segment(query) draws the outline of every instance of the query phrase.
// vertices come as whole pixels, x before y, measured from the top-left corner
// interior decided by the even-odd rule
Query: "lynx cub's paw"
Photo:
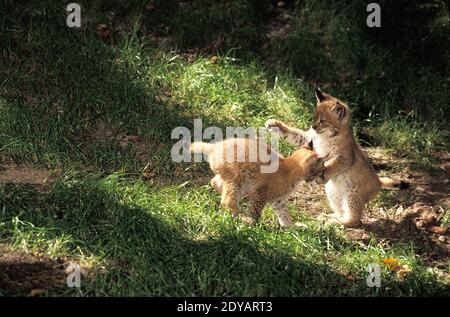
[[[295,227],[301,229],[305,229],[309,227],[305,224],[300,222],[295,222],[294,225]]]
[[[252,217],[247,215],[241,215],[243,214],[239,215],[239,219],[245,224],[251,226],[256,224],[256,220]]]
[[[270,131],[274,131],[276,127],[277,128],[280,128],[281,124],[281,122],[275,119],[270,119],[265,122],[265,127]]]
[[[328,222],[330,219],[335,218],[335,219],[341,216],[337,213],[332,213],[330,214],[323,214],[319,215],[317,219],[320,221],[324,222]]]

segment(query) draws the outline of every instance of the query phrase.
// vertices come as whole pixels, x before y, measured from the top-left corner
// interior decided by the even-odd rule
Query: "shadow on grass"
[[[150,152],[159,152],[169,160],[172,129],[179,126],[193,128],[193,118],[184,112],[187,107],[163,99],[165,93],[171,94],[173,66],[153,50],[142,50],[140,39],[131,32],[122,36],[120,42],[105,46],[91,21],[80,30],[72,30],[65,26],[65,12],[62,5],[48,5],[44,12],[37,2],[32,4],[7,4],[5,19],[9,27],[2,30],[6,36],[1,46],[6,51],[2,71],[7,79],[1,85],[0,111],[2,118],[0,125],[0,149],[3,163],[36,163],[53,167],[63,165],[90,165],[104,171],[118,170],[124,165],[136,171],[137,159],[132,147],[120,143],[128,135],[144,137],[141,147],[148,148]],[[220,122],[204,116],[205,124],[221,126]],[[13,19],[18,14],[22,19]],[[145,166],[149,159],[145,162],[138,162]]]
[[[326,264],[317,263],[290,255],[269,245],[252,230],[238,230],[233,226],[223,226],[220,234],[200,240],[194,240],[171,223],[170,211],[161,209],[160,201],[150,199],[145,209],[122,202],[124,193],[111,186],[106,179],[92,180],[83,179],[57,183],[49,194],[38,193],[15,186],[4,185],[0,198],[4,212],[0,218],[3,224],[1,239],[18,243],[26,241],[30,246],[41,246],[44,250],[64,237],[61,247],[67,250],[66,255],[91,255],[100,258],[100,266],[92,268],[94,274],[83,282],[83,294],[103,296],[109,295],[172,296],[252,296],[383,295],[367,287],[365,278],[349,280]],[[408,279],[403,282],[391,280],[384,281],[391,288],[386,294],[405,295],[412,289],[416,295],[439,295],[447,286],[427,276]],[[67,290],[67,295],[77,295],[77,290]],[[19,216],[20,222],[10,221],[15,216]],[[180,216],[181,210],[173,210],[174,215]],[[31,191],[31,196],[24,195]]]

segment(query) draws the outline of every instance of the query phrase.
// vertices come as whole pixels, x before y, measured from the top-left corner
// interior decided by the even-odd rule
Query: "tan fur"
[[[326,157],[325,169],[322,181],[326,183],[325,188],[329,203],[335,214],[327,215],[329,223],[339,223],[351,227],[359,224],[365,204],[369,202],[379,191],[381,187],[387,188],[400,187],[398,182],[387,178],[380,179],[364,155],[354,138],[351,130],[350,121],[351,115],[348,106],[340,100],[317,90],[316,95],[318,101],[313,126],[309,131],[304,131],[290,127],[280,121],[270,120],[266,123],[266,127],[271,128],[275,127],[279,128],[279,133],[293,144],[301,144],[312,141],[314,149],[320,156]]]
[[[201,152],[206,154],[211,168],[215,175],[211,182],[212,187],[221,194],[221,205],[225,208],[230,209],[233,215],[237,216],[239,212],[239,201],[241,197],[247,197],[250,203],[250,209],[251,217],[245,219],[250,222],[258,220],[266,203],[271,203],[281,226],[289,228],[292,224],[292,219],[287,209],[286,204],[290,194],[301,181],[309,181],[324,171],[324,160],[318,157],[316,153],[307,147],[303,147],[297,150],[291,155],[285,158],[263,143],[255,139],[244,139],[232,138],[213,144],[209,144],[201,142],[195,142],[190,146],[191,152]],[[261,173],[261,166],[268,164],[261,162],[258,152],[261,145],[263,151],[279,158],[279,168],[273,173]],[[230,159],[229,155],[227,160],[226,152],[233,148],[236,154]],[[250,163],[251,153],[254,149],[258,149],[254,156],[257,160]],[[245,161],[237,161],[237,153],[244,154]]]

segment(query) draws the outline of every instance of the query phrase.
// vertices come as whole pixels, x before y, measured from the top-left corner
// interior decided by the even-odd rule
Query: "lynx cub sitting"
[[[230,209],[234,216],[238,216],[238,202],[241,197],[247,197],[249,201],[251,217],[243,217],[245,221],[251,223],[258,220],[266,203],[271,203],[281,226],[286,227],[292,226],[292,218],[288,211],[286,204],[290,194],[301,181],[310,181],[324,171],[324,160],[307,146],[302,146],[291,155],[285,158],[264,143],[252,138],[231,138],[226,140],[212,144],[200,142],[191,143],[190,151],[194,153],[203,153],[207,155],[210,166],[215,175],[210,184],[221,194],[221,205],[225,208]],[[265,153],[278,159],[279,165],[274,173],[263,173],[260,168],[266,164],[262,162],[259,153]],[[243,155],[246,160],[237,160],[237,155],[230,157],[226,154],[230,149]],[[249,160],[249,156],[257,159]]]

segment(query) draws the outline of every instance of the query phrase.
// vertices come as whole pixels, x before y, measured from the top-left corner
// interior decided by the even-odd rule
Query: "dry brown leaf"
[[[61,167],[58,167],[54,169],[52,174],[53,174],[54,177],[58,177],[62,175],[63,171]]]
[[[432,226],[426,230],[436,234],[443,235],[447,233],[448,229],[448,227],[434,226]]]
[[[412,272],[412,270],[409,266],[405,264],[398,268],[396,272],[396,275],[398,279],[403,280],[408,274]]]
[[[155,172],[151,171],[145,171],[147,172],[143,172],[143,174],[142,174],[145,179],[150,180],[156,175]]]
[[[184,174],[184,170],[181,166],[177,166],[175,169],[173,174],[177,177],[183,174]]]
[[[99,24],[97,27],[98,34],[99,34],[102,40],[102,41],[106,42],[110,40],[111,36],[111,32],[107,25],[105,24]]]
[[[427,227],[428,226],[428,222],[422,219],[420,219],[416,221],[415,224],[418,229],[423,229]]]
[[[346,277],[345,278],[350,281],[354,281],[355,280],[353,276],[349,274],[344,276]]]
[[[426,214],[423,216],[423,220],[425,220],[428,224],[432,224],[436,222],[436,217],[434,215],[430,214]]]
[[[32,289],[29,294],[28,296],[33,297],[39,296],[45,294],[46,290],[44,289]]]
[[[218,56],[213,56],[210,58],[210,62],[213,64],[217,64],[218,62]]]
[[[146,5],[145,8],[146,10],[151,12],[152,11],[156,8],[156,6],[154,2],[154,0],[150,0]]]
[[[129,142],[138,142],[142,140],[142,137],[137,135],[126,135],[123,139]]]

